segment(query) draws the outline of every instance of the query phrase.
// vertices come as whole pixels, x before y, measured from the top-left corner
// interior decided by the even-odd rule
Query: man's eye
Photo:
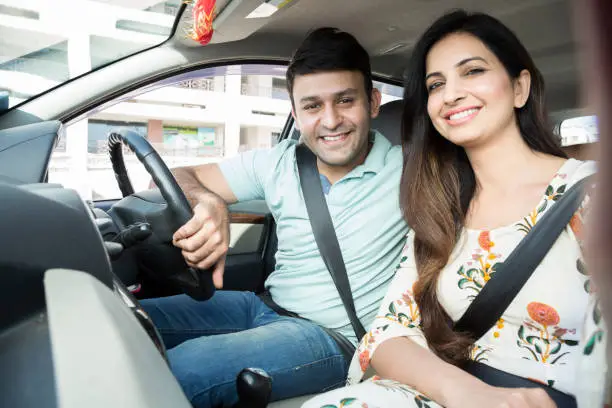
[[[320,104],[311,104],[303,106],[303,110],[312,110],[317,108],[320,107]]]
[[[339,100],[338,103],[342,104],[351,103],[353,102],[353,98],[343,98]]]

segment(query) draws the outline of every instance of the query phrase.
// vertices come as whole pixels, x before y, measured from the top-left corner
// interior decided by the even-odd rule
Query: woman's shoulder
[[[584,161],[571,158],[566,161],[566,163],[562,167],[559,172],[561,177],[565,180],[568,187],[583,179],[593,175],[597,172],[597,164],[595,161],[589,160]]]

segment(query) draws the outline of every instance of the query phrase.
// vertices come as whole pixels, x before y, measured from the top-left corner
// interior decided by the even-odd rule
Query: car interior
[[[218,0],[212,41],[204,47],[185,35],[191,22],[189,4],[181,4],[170,38],[160,44],[96,68],[0,112],[0,229],[5,237],[0,249],[0,325],[0,405],[8,407],[112,407],[190,407],[167,365],[164,347],[153,325],[139,307],[138,299],[186,292],[204,298],[210,295],[210,275],[196,273],[186,266],[179,251],[171,245],[172,233],[190,217],[191,209],[164,162],[147,141],[122,128],[109,136],[119,148],[107,158],[112,162],[124,198],[114,200],[86,201],[74,190],[47,181],[52,151],[70,124],[128,98],[159,87],[200,69],[237,64],[287,64],[295,47],[312,27],[333,26],[352,32],[370,53],[374,76],[377,82],[400,86],[411,48],[425,28],[446,10],[459,7],[493,14],[514,30],[527,47],[546,80],[548,102],[553,122],[590,113],[580,89],[581,46],[574,32],[570,0],[445,0],[437,1],[351,0],[351,7],[340,1],[308,0],[287,1],[268,18],[245,18],[263,2],[259,0]],[[263,291],[265,278],[274,271],[277,240],[274,221],[264,202],[242,202],[231,206],[232,239],[226,265],[224,290]],[[393,144],[401,144],[401,99],[384,103],[371,127],[383,133]],[[159,188],[135,192],[122,163],[121,145],[131,148]],[[570,156],[593,159],[597,150],[592,146],[568,146]],[[280,139],[300,137],[289,115]],[[298,407],[308,396],[272,403],[270,407]]]

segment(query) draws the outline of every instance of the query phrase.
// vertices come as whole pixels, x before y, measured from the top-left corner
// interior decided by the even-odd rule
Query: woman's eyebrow
[[[473,57],[466,58],[460,61],[456,64],[455,63],[455,67],[459,67],[466,64],[466,63],[477,60],[485,63],[488,64],[488,63],[484,58],[477,56]],[[425,78],[426,82],[430,77],[437,76],[442,76],[441,72],[437,71],[427,74]]]

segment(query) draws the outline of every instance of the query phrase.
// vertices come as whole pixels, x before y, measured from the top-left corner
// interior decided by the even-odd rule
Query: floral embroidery
[[[391,302],[388,307],[388,313],[384,314],[384,318],[393,322],[397,322],[408,328],[417,328],[420,323],[420,315],[418,307],[414,299],[413,290],[408,290],[402,294],[402,298]],[[398,307],[404,310],[398,313]],[[403,312],[407,312],[408,314]]]
[[[588,201],[588,195],[583,202],[581,208],[573,216],[570,221],[570,230],[574,238],[578,242],[582,254],[584,251],[584,236],[583,229],[586,212],[586,204]],[[592,283],[582,256],[580,256],[576,261],[576,268],[580,274],[584,275],[585,279],[584,286],[584,290],[589,294],[593,292]]]
[[[503,329],[505,325],[504,320],[503,318],[500,318],[497,322],[495,326],[495,329],[493,333],[494,338],[499,338],[501,329]]]
[[[597,300],[591,314],[591,317],[594,323],[597,328],[588,338],[585,345],[583,350],[583,354],[588,356],[592,354],[597,344],[601,343],[604,338],[605,333],[603,329],[601,328],[602,318],[601,312],[599,306],[599,301]]]
[[[361,402],[356,398],[348,397],[350,398],[344,398],[340,401],[339,405],[327,404],[320,407],[323,408],[338,408],[349,407],[349,406],[353,407],[368,408],[368,404]],[[356,405],[356,404],[360,404],[361,405]]]
[[[408,257],[404,255],[403,255],[400,260],[400,261],[396,267],[396,270],[401,268],[402,264],[407,261]]]
[[[586,279],[585,280],[583,288],[584,288],[585,292],[589,294],[594,292],[594,289],[589,275],[584,262],[582,259],[577,259],[576,264],[576,268],[580,274],[584,275]]]
[[[371,356],[372,350],[376,342],[376,337],[382,333],[387,329],[389,325],[388,324],[381,327],[374,328],[368,332],[366,334],[358,346],[356,351],[358,355],[359,363],[362,373],[366,371],[370,363]]]
[[[462,265],[456,273],[461,277],[458,282],[459,289],[469,289],[475,292],[467,296],[469,300],[473,300],[496,271],[499,263],[494,261],[501,257],[491,251],[495,243],[490,240],[490,231],[482,231],[479,235],[478,239],[479,247],[472,256],[472,260],[465,265]]]
[[[470,360],[477,362],[483,362],[488,361],[487,354],[492,351],[492,347],[484,347],[480,345],[476,344],[472,347],[470,354]]]
[[[432,408],[430,404],[432,400],[415,390],[404,384],[391,380],[383,379],[377,376],[374,376],[371,381],[377,385],[382,387],[389,391],[394,392],[399,392],[403,394],[409,398],[413,398],[415,403],[418,408]]]
[[[518,230],[526,234],[531,230],[536,223],[541,214],[545,211],[548,206],[549,202],[554,202],[558,200],[565,192],[568,184],[564,184],[560,186],[555,190],[552,184],[547,187],[545,192],[545,196],[543,201],[541,205],[532,211],[530,213],[527,217],[524,217],[522,222],[521,222],[516,225]],[[558,177],[562,179],[566,178],[566,174],[558,174],[554,177]]]
[[[376,341],[376,337],[388,329],[390,323],[398,323],[404,327],[409,328],[418,328],[420,324],[420,315],[419,310],[413,295],[413,290],[408,290],[402,294],[402,298],[393,301],[389,304],[387,313],[383,316],[378,316],[377,319],[384,319],[386,324],[379,325],[368,332],[361,341],[357,350],[359,358],[359,363],[362,373],[366,371],[370,363],[372,349],[375,345]]]
[[[577,333],[575,329],[570,330],[558,327],[560,321],[560,317],[554,308],[545,304],[537,302],[531,302],[527,307],[527,311],[530,317],[519,327],[518,334],[517,346],[529,350],[530,356],[526,358],[545,363],[555,364],[564,356],[570,352],[565,352],[557,356],[552,361],[548,361],[559,353],[563,345],[572,346],[576,346],[579,341],[562,338],[568,333],[573,334]]]
[[[368,349],[365,350],[359,354],[359,361],[361,369],[364,373],[366,371],[369,365],[370,361],[370,353]]]

